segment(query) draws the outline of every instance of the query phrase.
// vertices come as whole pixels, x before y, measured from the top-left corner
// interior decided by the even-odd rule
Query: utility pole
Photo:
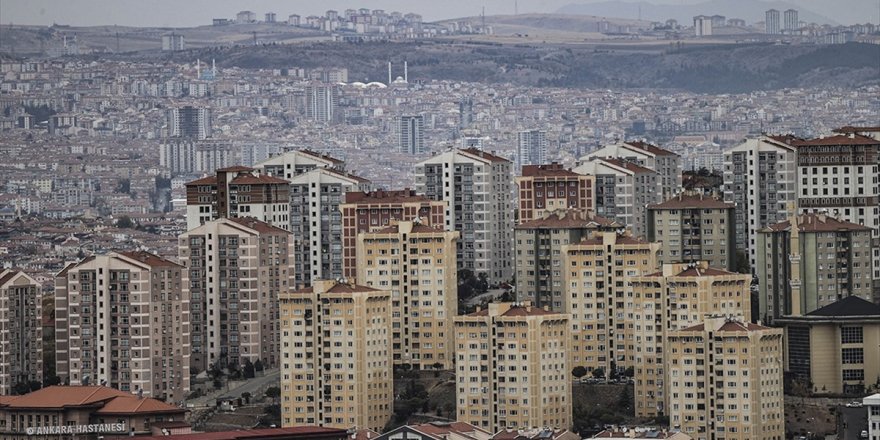
[[[252,31],[253,37],[253,43],[255,47],[257,44],[257,35],[256,31]]]

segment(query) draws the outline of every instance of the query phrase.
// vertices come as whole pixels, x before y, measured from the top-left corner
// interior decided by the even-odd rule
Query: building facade
[[[404,115],[396,118],[397,147],[400,153],[415,155],[426,153],[427,149],[424,140],[424,136],[425,124],[424,115]]]
[[[189,138],[203,140],[212,136],[212,112],[210,108],[204,107],[196,107],[187,105],[168,109],[166,121],[168,129],[167,133],[168,137],[176,137]]]
[[[3,348],[0,352],[0,395],[12,395],[16,385],[34,381],[42,383],[43,379],[43,322],[42,285],[23,271],[8,269],[0,269],[0,330],[0,344]]]
[[[457,254],[459,269],[469,270],[475,274],[486,273],[491,282],[509,281],[513,275],[512,258],[514,217],[513,212],[513,179],[510,161],[490,153],[474,149],[446,151],[417,164],[415,170],[417,192],[433,200],[445,202],[445,229],[461,232]]]
[[[612,158],[595,158],[579,166],[573,170],[578,173],[594,175],[596,179],[595,191],[596,195],[596,213],[601,216],[618,222],[631,229],[634,236],[644,238],[647,234],[647,205],[663,202],[662,176],[655,171],[624,159]]]
[[[306,101],[306,117],[309,119],[318,123],[328,123],[333,122],[336,115],[336,109],[339,99],[339,89],[334,85],[322,83],[313,83],[306,87],[305,93]]]
[[[735,211],[735,206],[710,196],[680,193],[664,202],[648,206],[647,237],[649,241],[661,243],[660,264],[686,262],[708,261],[711,267],[735,271],[737,264]]]
[[[239,166],[217,169],[216,176],[205,177],[186,183],[186,209],[187,229],[191,230],[207,222],[221,218],[252,217],[286,230],[290,227],[290,215],[289,184],[287,180],[259,173],[255,169]]]
[[[792,33],[800,28],[798,15],[798,11],[793,9],[789,9],[784,11],[784,30],[788,33]]]
[[[529,130],[527,131],[521,131],[517,133],[517,147],[516,168],[517,174],[525,165],[540,165],[548,162],[548,142],[546,136],[546,131],[540,130]]]
[[[780,12],[775,9],[770,9],[765,12],[765,33],[773,35],[781,34],[780,19]]]
[[[638,417],[655,417],[668,413],[668,383],[665,378],[669,361],[667,357],[670,347],[664,345],[671,332],[700,324],[706,316],[713,315],[735,317],[747,323],[751,319],[750,297],[751,275],[733,273],[710,267],[706,261],[690,263],[663,264],[660,272],[628,279],[632,294],[632,309],[627,314],[627,364],[634,367],[634,382],[635,412]]]
[[[680,155],[643,141],[627,141],[627,142],[609,145],[590,153],[579,159],[579,165],[598,158],[618,158],[655,171],[661,176],[660,182],[663,200],[670,198],[678,193],[682,186],[682,164]]]
[[[522,175],[515,179],[519,195],[519,224],[542,217],[542,211],[552,211],[563,209],[595,210],[594,188],[595,184],[595,176],[579,174],[564,168],[561,164],[527,165],[522,167]]]
[[[63,381],[72,385],[105,385],[129,393],[138,393],[172,402],[182,402],[190,390],[190,297],[184,286],[183,266],[149,253],[137,251],[88,257],[65,268],[55,277],[56,351],[56,372]]]
[[[488,308],[455,318],[457,419],[491,432],[509,429],[539,427],[570,427],[572,420],[570,365],[566,354],[570,344],[569,315],[550,312],[524,303],[489,303]]]
[[[202,372],[214,366],[222,368],[228,365],[242,366],[247,362],[254,363],[259,360],[267,369],[278,366],[279,346],[278,295],[292,286],[289,257],[294,247],[289,232],[252,218],[222,218],[207,223],[178,236],[178,256],[184,268],[181,282],[191,301],[192,343],[192,366]]]
[[[453,343],[452,320],[457,314],[457,276],[455,251],[459,233],[408,221],[399,221],[377,231],[358,233],[357,251],[358,269],[357,279],[366,286],[390,291],[392,299],[392,358],[395,365],[409,364],[412,369],[451,369],[453,364]]]
[[[783,373],[782,330],[743,322],[734,318],[714,317],[705,319],[703,323],[670,333],[668,337],[667,376],[670,425],[698,440],[724,439],[733,440],[778,440],[785,439],[783,393]]]
[[[282,337],[281,390],[282,426],[311,425],[348,429],[369,429],[379,433],[391,417],[394,395],[391,338],[392,309],[390,291],[326,280],[316,280],[311,287],[282,293],[280,297]]]

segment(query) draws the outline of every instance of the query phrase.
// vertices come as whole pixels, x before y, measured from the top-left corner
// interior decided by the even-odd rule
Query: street
[[[267,388],[273,386],[279,386],[280,373],[277,368],[272,370],[266,370],[264,376],[260,376],[244,381],[235,381],[230,389],[227,390],[225,386],[219,390],[212,391],[206,395],[187,401],[186,404],[196,406],[213,406],[217,398],[225,396],[240,397],[242,393],[248,392],[256,398]]]
[[[867,430],[867,411],[865,407],[851,408],[841,406],[837,408],[840,412],[838,419],[838,428],[839,440],[859,440],[859,436],[862,430]]]

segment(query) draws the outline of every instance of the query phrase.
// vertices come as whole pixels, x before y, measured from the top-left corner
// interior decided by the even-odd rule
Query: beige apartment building
[[[735,204],[727,203],[708,195],[681,193],[659,204],[648,205],[647,240],[661,242],[659,258],[662,264],[671,263],[707,261],[710,267],[735,271],[737,262],[736,247]]]
[[[390,418],[393,408],[393,369],[391,355],[392,311],[390,291],[327,280],[318,280],[310,287],[280,294],[282,338],[281,387],[282,426],[316,425],[336,428],[381,431]]]
[[[241,366],[248,360],[253,363],[259,360],[267,369],[278,366],[279,349],[278,294],[289,289],[292,276],[290,257],[294,246],[289,232],[253,218],[221,218],[206,223],[181,235],[178,240],[179,259],[184,266],[182,284],[191,300],[192,342],[192,365],[202,372],[214,365],[224,367],[230,364]]]
[[[735,318],[710,317],[700,324],[672,332],[668,335],[667,372],[670,427],[679,429],[697,440],[781,440],[785,439],[783,396],[783,359],[782,346],[783,330],[743,322]]]
[[[523,222],[515,227],[515,276],[517,297],[519,301],[527,301],[539,307],[548,307],[552,311],[563,313],[567,302],[566,293],[563,283],[562,246],[572,243],[578,243],[584,238],[588,238],[598,231],[615,231],[621,229],[623,225],[596,215],[588,210],[570,209],[542,210],[537,218]]]
[[[56,345],[56,366],[58,377],[72,385],[105,385],[124,392],[138,393],[176,403],[182,402],[190,390],[190,293],[184,288],[183,269],[180,265],[147,252],[135,251],[88,257],[77,263],[70,264],[57,275],[55,281]]]
[[[457,421],[469,423],[491,432],[498,432],[504,429],[547,427],[570,428],[572,421],[571,381],[571,368],[567,354],[570,344],[569,318],[567,314],[550,312],[526,303],[490,303],[487,308],[455,319]]]
[[[43,335],[42,310],[42,285],[22,271],[7,269],[0,269],[0,347],[0,395],[11,395],[16,384],[34,381],[42,383],[43,375],[42,339]]]
[[[668,351],[671,347],[663,345],[671,332],[703,323],[704,317],[713,315],[735,317],[745,322],[750,322],[750,291],[751,275],[734,273],[710,267],[707,262],[664,264],[659,272],[630,279],[631,293],[627,308],[627,364],[634,367],[634,380],[635,412],[637,417],[654,417],[667,413],[667,383],[665,379]]]
[[[388,227],[372,232],[363,232],[358,235],[357,256],[358,280],[366,286],[392,292],[392,358],[395,365],[409,365],[414,369],[451,369],[454,362],[452,320],[457,313],[457,288],[456,247],[459,233],[408,221],[392,221]]]
[[[563,283],[567,291],[565,312],[570,314],[572,341],[569,359],[572,367],[583,366],[590,371],[600,367],[607,375],[613,367],[621,371],[627,367],[627,354],[631,344],[627,339],[627,303],[632,301],[627,285],[631,278],[656,272],[658,268],[657,255],[660,244],[639,240],[627,234],[612,232],[597,232],[592,237],[562,247],[563,259]]]
[[[784,316],[774,322],[785,328],[785,360],[786,370],[805,383],[812,384],[811,392],[818,394],[847,394],[862,397],[865,393],[865,386],[880,382],[880,305],[855,296],[850,296],[801,316]]]

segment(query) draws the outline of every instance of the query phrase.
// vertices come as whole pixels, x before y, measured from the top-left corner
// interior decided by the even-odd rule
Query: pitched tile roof
[[[728,203],[716,198],[709,196],[690,194],[679,194],[663,202],[656,204],[648,205],[648,209],[690,209],[694,208],[699,209],[728,209],[736,207],[733,203]]]
[[[293,438],[313,439],[317,437],[326,438],[341,438],[346,437],[348,431],[341,429],[311,426],[241,430],[232,431],[183,434],[164,436],[159,436],[139,437],[140,440],[247,440],[251,439],[258,440],[269,440],[273,439],[286,440]]]
[[[677,156],[677,154],[654,145],[646,142],[640,141],[629,141],[624,144],[649,152],[658,156]]]
[[[470,148],[459,150],[462,152],[474,156],[487,160],[491,162],[499,163],[504,162],[510,162],[509,160],[491,153],[472,147]]]
[[[153,267],[183,267],[176,263],[145,251],[129,251],[125,252],[119,252],[120,255],[139,261]]]
[[[844,230],[863,231],[870,230],[869,227],[837,219],[826,214],[808,213],[797,215],[798,229],[799,232],[831,232]],[[781,222],[768,226],[768,229],[775,232],[791,230],[790,220]]]
[[[252,217],[229,217],[227,220],[245,227],[255,230],[260,233],[278,233],[289,234],[289,232],[285,230],[272,225]]]
[[[15,398],[5,403],[9,409],[52,408],[59,408],[67,406],[82,406],[95,404],[119,397],[135,397],[128,393],[104,386],[50,386]]]
[[[551,164],[531,165],[522,165],[522,177],[582,177],[583,175],[564,168],[562,164],[556,163]]]
[[[857,296],[849,296],[806,314],[808,316],[836,317],[851,316],[880,316],[880,306]]]

